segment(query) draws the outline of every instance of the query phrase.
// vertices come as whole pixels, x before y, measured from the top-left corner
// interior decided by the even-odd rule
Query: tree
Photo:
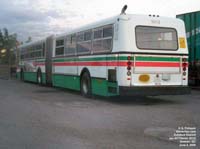
[[[0,28],[0,49],[4,48],[3,47],[3,42],[4,44],[3,40],[4,36],[3,38],[3,34]]]
[[[3,30],[3,34],[0,28],[0,59],[1,63],[6,64],[14,64],[15,62],[15,52],[12,50],[10,49],[15,49],[16,47],[17,38],[17,34],[9,34],[8,30],[9,29],[5,28]],[[6,49],[6,52],[2,53],[2,49]]]
[[[6,39],[6,41],[9,37],[8,29],[6,28],[3,29],[4,33],[4,39]]]

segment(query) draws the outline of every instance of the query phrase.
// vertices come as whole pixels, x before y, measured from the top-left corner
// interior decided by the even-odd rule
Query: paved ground
[[[34,84],[20,82],[13,80],[0,80],[0,149],[175,149],[179,148],[179,144],[176,142],[169,141],[169,137],[173,137],[173,134],[177,127],[184,126],[200,128],[200,91],[193,90],[191,95],[183,96],[165,96],[146,98],[132,97],[134,98],[118,98],[108,99],[96,97],[95,99],[89,99],[81,97],[79,93],[52,88],[44,87],[40,87]],[[199,137],[197,139],[199,144]]]

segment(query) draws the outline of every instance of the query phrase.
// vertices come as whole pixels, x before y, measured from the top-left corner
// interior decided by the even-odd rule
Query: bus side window
[[[33,45],[33,58],[37,57],[36,53],[36,49],[37,50],[35,45]]]
[[[71,49],[75,50],[74,51],[74,54],[76,54],[76,45],[77,47],[76,42],[76,34],[75,34],[71,36]]]
[[[104,38],[108,37],[112,37],[113,35],[113,29],[111,25],[108,26],[103,28],[103,36]]]
[[[30,57],[30,46],[29,46],[26,54],[26,58],[29,59]]]
[[[76,49],[76,38],[75,34],[73,35],[68,35],[66,38],[66,45],[65,54],[68,55],[75,55]]]
[[[34,53],[32,59],[34,57],[35,58],[39,58],[43,56],[42,53],[42,43],[38,44],[33,46],[33,51]]]
[[[64,55],[64,39],[59,39],[57,40],[56,41],[56,46],[55,55],[58,56]]]
[[[35,45],[34,47],[34,51],[33,49],[34,54],[34,58],[38,57],[37,56],[37,49]]]
[[[93,45],[92,49],[94,53],[97,53],[103,51],[102,41],[103,35],[103,29],[102,28],[98,28],[94,30],[93,33]]]
[[[34,58],[34,53],[35,52],[31,51],[30,56],[30,58]]]
[[[26,59],[26,55],[27,47],[25,47],[23,51],[23,59],[25,60]]]
[[[113,32],[113,27],[114,26],[110,25],[103,28],[103,49],[106,51],[111,51],[112,50],[112,46]]]
[[[100,28],[94,29],[93,34],[93,45],[92,49],[94,53],[108,52],[112,50],[112,46],[113,32],[113,26],[111,25],[107,25],[109,26],[105,26]]]
[[[42,57],[42,43],[41,43],[37,45],[38,57]]]
[[[78,54],[86,54],[90,53],[91,49],[91,44],[92,46],[91,40],[92,34],[91,30],[89,30],[84,32],[78,33],[77,39],[78,37],[77,46],[77,50]]]
[[[23,60],[24,58],[24,48],[21,48],[20,51],[20,59]]]

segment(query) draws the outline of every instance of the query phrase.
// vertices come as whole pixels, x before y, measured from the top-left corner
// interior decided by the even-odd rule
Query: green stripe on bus
[[[58,62],[71,61],[75,61],[77,59],[73,58],[74,59],[70,58],[62,58],[58,59],[53,59],[53,62]]]
[[[122,61],[127,60],[127,56],[121,56],[117,57],[113,56],[114,57],[99,57],[83,58],[65,58],[55,59],[52,61],[57,62],[75,61],[115,61],[119,60]],[[139,61],[164,61],[179,62],[180,60],[180,58],[174,57],[147,57],[140,56],[136,57],[136,60]],[[131,57],[131,60],[134,60],[134,57]]]
[[[19,79],[21,78],[20,72],[17,72],[16,74],[16,78]]]
[[[96,95],[107,96],[114,96],[118,95],[118,88],[117,83],[111,83],[109,82],[105,79],[95,78],[91,78],[92,92],[92,94]],[[53,86],[58,87],[66,88],[69,89],[73,89],[79,91],[80,91],[80,77],[78,76],[69,76],[62,74],[53,74],[52,76],[53,82]],[[109,91],[109,87],[116,88],[117,93],[110,93]]]
[[[104,61],[109,60],[107,61],[121,60],[127,60],[127,57],[123,56],[117,57],[112,56],[114,57],[99,57],[85,58],[79,58],[78,62],[79,61]]]
[[[24,80],[27,81],[33,82],[37,82],[37,73],[35,72],[24,72]]]
[[[105,60],[112,61],[123,60],[127,60],[127,57],[125,56],[116,57],[112,56],[114,57],[98,57],[84,58],[65,58],[55,59],[52,61],[57,62],[72,61],[107,61]],[[132,59],[133,61],[133,58]]]
[[[52,74],[52,80],[53,86],[58,87],[66,88],[71,89],[73,89],[79,91],[80,89],[80,77],[78,76],[67,76],[63,74]]]
[[[27,81],[33,82],[37,83],[37,72],[24,72],[24,80]],[[46,84],[46,73],[42,73],[42,83],[45,84]],[[20,73],[17,73],[17,77],[19,80],[21,76]]]
[[[40,60],[36,60],[36,62],[44,62],[46,60],[44,59],[38,59]]]
[[[117,83],[113,83],[112,81],[112,83],[107,81],[106,79],[92,78],[92,94],[96,95],[105,96],[117,96],[118,94],[118,88]],[[109,91],[109,88],[111,88],[115,90],[117,91],[115,92],[114,93]]]
[[[179,62],[180,60],[180,58],[174,57],[144,57],[138,56],[137,58],[136,56],[136,61],[166,61],[175,62]]]

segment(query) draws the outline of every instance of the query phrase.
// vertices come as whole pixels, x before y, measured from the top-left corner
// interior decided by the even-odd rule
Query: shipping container
[[[189,84],[194,85],[200,85],[200,11],[195,11],[197,12],[193,12],[177,15],[176,17],[184,21],[185,23],[187,38],[188,47],[189,53]]]

